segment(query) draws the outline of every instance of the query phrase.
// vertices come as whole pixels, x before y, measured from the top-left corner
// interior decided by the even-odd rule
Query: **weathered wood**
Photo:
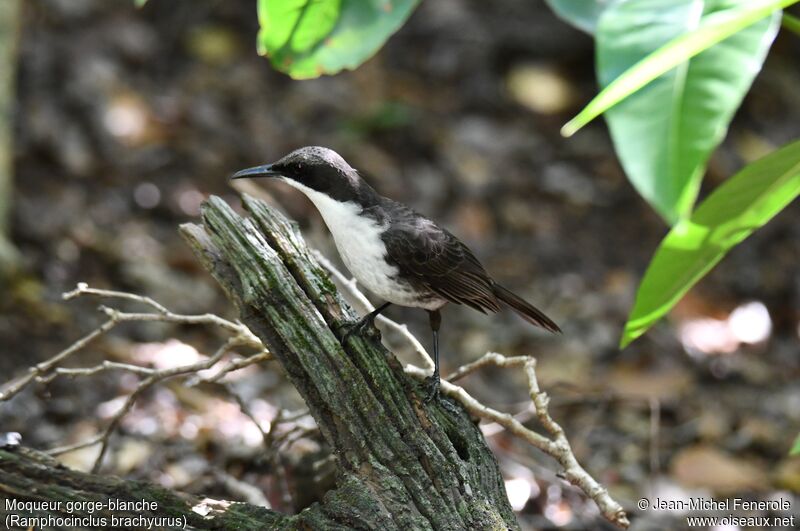
[[[202,225],[186,224],[180,229],[198,257],[239,309],[241,320],[264,342],[308,404],[337,461],[337,486],[318,503],[293,516],[281,515],[265,509],[237,503],[204,519],[191,509],[199,500],[139,482],[93,476],[59,468],[54,462],[31,459],[29,452],[0,452],[0,493],[18,499],[41,500],[94,499],[111,495],[126,499],[156,499],[161,515],[186,516],[189,525],[201,528],[266,529],[493,530],[518,529],[495,458],[473,420],[456,404],[451,412],[438,403],[423,403],[425,392],[420,383],[407,376],[394,356],[383,347],[375,330],[363,337],[354,334],[342,345],[343,330],[357,318],[306,246],[297,229],[274,209],[250,197],[243,198],[251,217],[243,219],[219,198],[213,197],[203,205]]]

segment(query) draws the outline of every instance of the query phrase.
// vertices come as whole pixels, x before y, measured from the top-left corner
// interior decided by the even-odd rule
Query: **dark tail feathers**
[[[551,332],[560,333],[561,331],[557,324],[547,317],[543,312],[499,284],[493,284],[493,291],[495,296],[506,305],[527,321],[535,325],[543,328]]]

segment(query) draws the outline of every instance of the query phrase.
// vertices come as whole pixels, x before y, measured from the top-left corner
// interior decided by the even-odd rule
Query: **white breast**
[[[440,307],[445,301],[421,301],[416,293],[408,286],[397,280],[398,269],[386,261],[386,247],[380,236],[385,229],[373,219],[359,215],[361,207],[353,202],[340,202],[292,180],[284,179],[287,183],[303,192],[315,204],[331,233],[343,262],[358,281],[371,292],[385,301],[404,306],[421,307],[432,309]]]

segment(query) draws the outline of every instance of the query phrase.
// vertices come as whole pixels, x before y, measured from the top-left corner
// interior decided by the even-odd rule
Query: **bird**
[[[494,280],[467,246],[449,231],[407,206],[381,195],[352,167],[336,152],[326,147],[306,146],[295,150],[273,163],[244,169],[233,174],[230,179],[270,177],[280,180],[306,195],[316,207],[328,228],[343,262],[359,283],[383,302],[349,328],[340,341],[344,344],[352,334],[374,324],[375,317],[391,305],[425,309],[428,313],[433,339],[434,371],[427,381],[426,403],[439,396],[440,382],[439,349],[439,333],[441,325],[441,308],[448,303],[464,305],[485,313],[496,313],[503,307],[509,308],[529,323],[554,333],[561,333],[559,326],[539,309]]]

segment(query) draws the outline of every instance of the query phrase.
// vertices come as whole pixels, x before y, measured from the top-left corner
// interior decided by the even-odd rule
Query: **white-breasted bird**
[[[354,332],[373,322],[376,316],[391,304],[428,310],[432,332],[435,370],[429,382],[428,400],[438,395],[439,386],[439,355],[438,334],[441,322],[440,308],[448,303],[464,304],[482,312],[496,312],[506,305],[528,322],[552,332],[560,332],[559,327],[541,311],[493,280],[467,246],[449,232],[407,206],[380,195],[335,151],[322,147],[303,147],[290,153],[276,162],[239,171],[232,178],[274,177],[281,180],[304,193],[315,205],[331,233],[343,262],[360,284],[376,296],[386,301],[356,323],[342,338],[343,343]]]

